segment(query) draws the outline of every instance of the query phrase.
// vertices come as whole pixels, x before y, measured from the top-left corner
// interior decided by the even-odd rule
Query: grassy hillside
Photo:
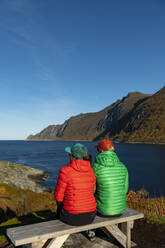
[[[133,108],[131,112],[130,112],[119,121],[118,125],[121,129],[118,129],[116,133],[111,132],[109,133],[109,137],[119,141],[125,141],[142,142],[165,143],[165,87],[141,103],[137,105]]]
[[[26,190],[15,188],[6,184],[1,183],[0,186],[0,245],[6,240],[5,233],[7,227],[15,225],[24,225],[30,223],[34,223],[43,221],[47,219],[55,217],[56,207],[56,203],[53,194],[45,192],[43,193],[36,193],[30,190]]]
[[[0,184],[0,247],[6,240],[6,228],[14,226],[23,225],[27,224],[40,222],[54,219],[56,210],[56,204],[52,193],[35,193],[29,190],[17,189],[5,184]],[[152,223],[165,224],[165,197],[149,199],[146,190],[142,190],[137,192],[130,191],[127,197],[127,206],[142,212],[145,214],[145,218],[147,222]]]

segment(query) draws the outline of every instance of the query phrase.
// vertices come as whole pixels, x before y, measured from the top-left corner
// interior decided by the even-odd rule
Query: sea
[[[149,193],[149,197],[154,197],[165,196],[165,145],[153,144],[124,143],[115,143],[115,151],[121,161],[124,163],[128,170],[129,174],[129,188],[136,191],[145,188]],[[43,141],[9,140],[0,141],[0,161],[9,161],[26,165],[35,168],[43,170],[48,173],[47,183],[46,181],[43,185],[49,188],[54,188],[56,184],[58,176],[59,171],[61,167],[66,165],[69,161],[68,154],[64,150],[66,146],[71,146],[77,142],[71,141]],[[93,149],[97,142],[93,142],[81,141],[80,143],[84,144],[88,149],[94,160],[98,152]]]

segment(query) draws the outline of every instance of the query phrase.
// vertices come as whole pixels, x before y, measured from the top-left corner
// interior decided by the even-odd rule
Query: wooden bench
[[[122,216],[118,217],[104,218],[96,216],[95,220],[92,224],[81,226],[71,226],[63,223],[59,220],[55,220],[34,224],[10,228],[7,229],[7,234],[8,236],[15,246],[26,244],[31,244],[31,247],[40,248],[40,247],[47,248],[60,248],[69,236],[71,234],[80,232],[91,229],[102,228],[107,235],[111,234],[115,237],[122,246],[126,248],[130,248],[132,246],[131,237],[131,228],[133,228],[133,224],[134,220],[139,219],[144,217],[143,213],[138,212],[134,210],[127,208]],[[121,223],[121,230],[117,225]]]

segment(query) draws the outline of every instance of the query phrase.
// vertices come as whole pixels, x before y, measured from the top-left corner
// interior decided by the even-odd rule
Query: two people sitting
[[[70,161],[67,166],[61,167],[54,193],[57,203],[57,213],[60,220],[67,224],[76,226],[89,224],[92,223],[95,217],[96,213],[103,217],[117,216],[122,214],[126,208],[126,195],[128,191],[128,172],[126,167],[119,159],[114,150],[114,146],[113,142],[107,139],[102,139],[95,148],[99,152],[92,167],[91,162],[91,157],[88,153],[88,149],[83,144],[77,143],[71,147],[66,147],[65,150],[69,155]]]

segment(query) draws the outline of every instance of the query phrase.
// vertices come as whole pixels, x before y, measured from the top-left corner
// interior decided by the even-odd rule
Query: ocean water
[[[144,187],[148,192],[150,196],[154,197],[159,196],[165,196],[165,145],[140,144],[120,143],[115,143],[115,151],[120,159],[126,166],[128,170],[129,174],[130,189],[138,190]],[[71,146],[76,142],[70,141],[10,141],[0,141],[0,161],[9,161],[26,165],[46,171],[48,174],[48,179],[44,186],[54,188],[56,184],[60,168],[65,165],[69,162],[68,154],[63,150],[67,146]],[[80,142],[88,147],[89,152],[93,157],[93,161],[97,153],[93,148],[97,143],[95,142]]]

